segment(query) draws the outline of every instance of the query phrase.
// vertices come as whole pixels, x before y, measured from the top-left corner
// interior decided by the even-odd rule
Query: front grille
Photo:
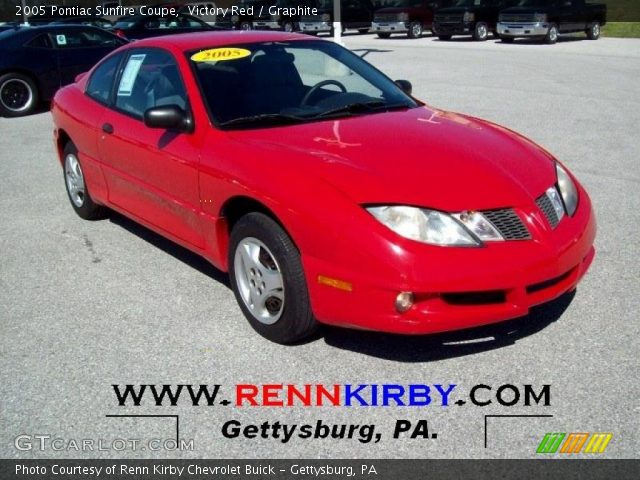
[[[467,306],[476,305],[481,305],[500,304],[506,302],[506,293],[503,291],[483,291],[479,292],[469,292],[447,293],[443,293],[441,296],[446,303],[453,305]]]
[[[559,223],[559,219],[551,201],[545,193],[539,197],[536,201],[537,206],[538,206],[553,229],[555,229]]]
[[[379,14],[375,15],[374,20],[376,22],[393,22],[398,21],[398,16],[395,14]]]
[[[435,21],[439,23],[460,23],[463,21],[463,17],[459,15],[436,15],[435,17]]]
[[[505,240],[527,240],[531,238],[530,233],[522,222],[520,218],[513,209],[502,209],[498,210],[484,211],[482,213],[484,217],[492,223]]]
[[[503,23],[534,23],[534,16],[525,14],[504,14],[499,17],[499,21]]]

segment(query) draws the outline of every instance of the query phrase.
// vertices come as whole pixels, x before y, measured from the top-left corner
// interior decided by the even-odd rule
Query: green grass
[[[610,37],[638,38],[640,38],[640,22],[611,22],[613,23],[608,23],[603,27],[602,32],[603,36]]]

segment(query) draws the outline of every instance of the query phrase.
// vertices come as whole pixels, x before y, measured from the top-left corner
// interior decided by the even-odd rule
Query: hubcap
[[[599,24],[594,24],[592,30],[594,36],[598,36],[600,33],[600,28]]]
[[[251,30],[251,25],[248,23],[244,23],[241,25],[241,29],[244,30]]]
[[[421,25],[417,24],[414,24],[413,27],[413,32],[412,32],[415,37],[420,36],[422,29]]]
[[[486,38],[488,34],[488,33],[487,29],[485,25],[479,25],[478,28],[478,37],[482,39]]]
[[[74,205],[79,208],[83,206],[85,197],[85,185],[82,171],[77,157],[73,154],[68,154],[65,158],[65,178],[70,198]]]
[[[292,32],[293,30],[293,25],[290,23],[286,23],[284,27],[284,31],[287,32]]]
[[[27,109],[32,100],[33,93],[28,83],[20,79],[13,78],[5,81],[0,87],[0,101],[5,108],[14,112],[19,112]]]
[[[555,27],[551,29],[550,34],[550,39],[554,41],[556,40],[558,35],[557,30]]]
[[[281,316],[284,306],[284,285],[282,273],[273,255],[263,242],[253,237],[247,237],[238,244],[234,258],[234,272],[239,293],[244,303],[255,319],[264,324],[269,325],[276,323]]]

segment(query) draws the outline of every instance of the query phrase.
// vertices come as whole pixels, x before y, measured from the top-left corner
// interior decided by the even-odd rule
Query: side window
[[[35,37],[29,41],[25,45],[26,47],[35,48],[52,48],[51,42],[47,34],[42,34]]]
[[[122,57],[122,54],[118,54],[108,58],[95,69],[87,85],[86,94],[101,103],[107,103],[109,99],[113,84],[117,71],[118,66]]]
[[[73,29],[74,30],[68,29],[70,30],[65,30],[54,33],[53,36],[54,43],[57,48],[64,49],[78,48],[84,46],[82,37],[79,30]]]
[[[187,109],[187,98],[184,86],[174,59],[169,53],[158,50],[137,51],[130,55],[126,63],[117,88],[115,105],[118,109],[140,119],[146,110],[157,106],[176,105],[183,109]]]
[[[111,34],[97,29],[88,29],[80,32],[81,39],[82,37],[83,46],[90,47],[104,47],[120,45],[123,43],[118,38]]]

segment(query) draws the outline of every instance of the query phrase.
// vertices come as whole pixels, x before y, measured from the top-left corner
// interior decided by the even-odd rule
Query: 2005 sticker
[[[219,48],[204,50],[197,53],[191,56],[191,60],[195,62],[210,62],[234,60],[246,57],[251,55],[251,51],[241,48],[232,48],[227,47],[223,48]]]

